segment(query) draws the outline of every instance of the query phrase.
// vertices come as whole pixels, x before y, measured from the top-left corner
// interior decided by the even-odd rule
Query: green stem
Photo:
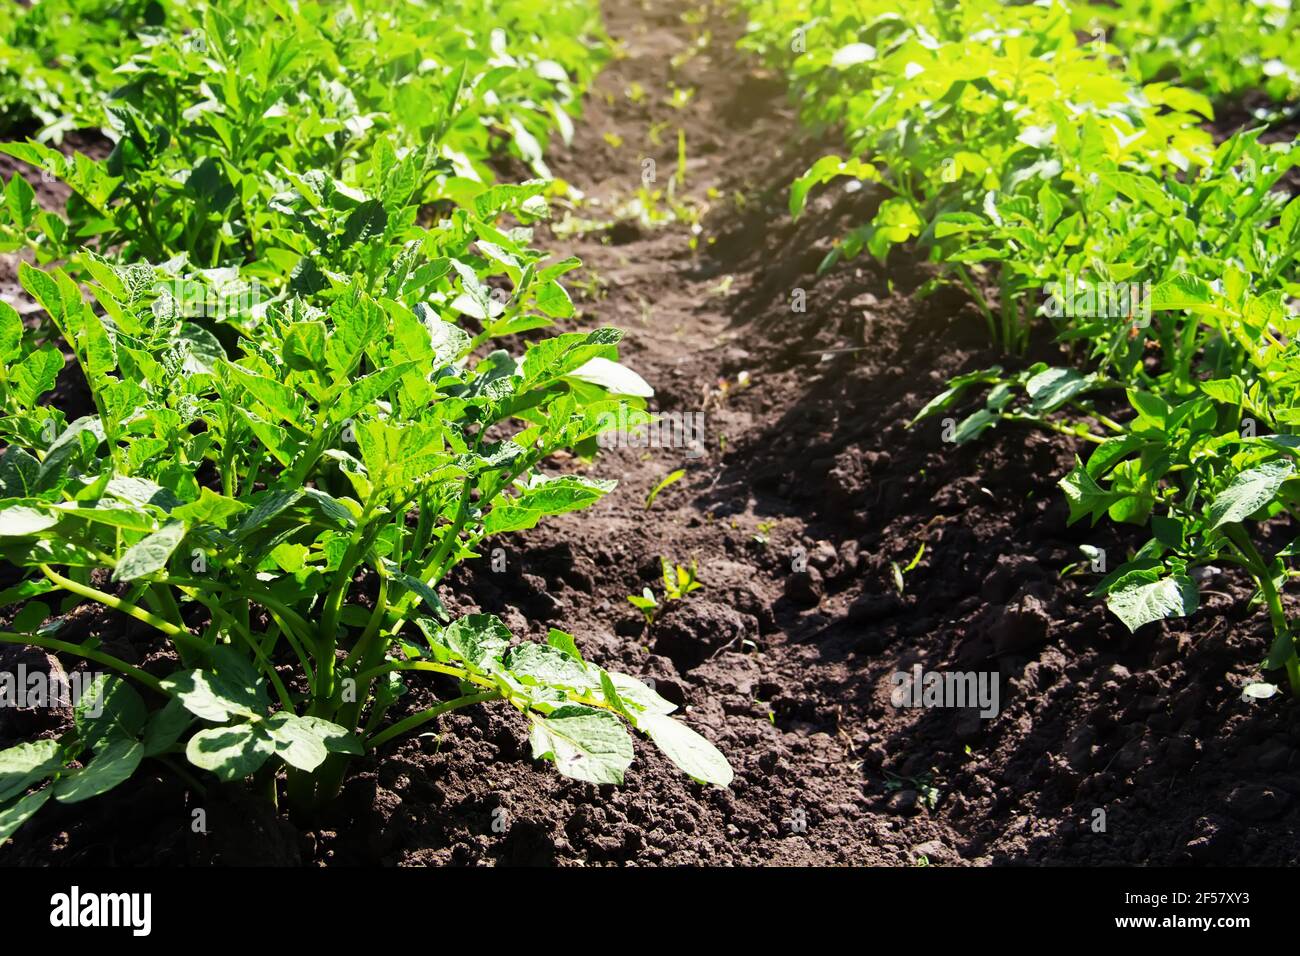
[[[345,666],[352,664],[355,659],[357,666],[362,666],[372,642],[379,631],[388,607],[388,598],[389,576],[380,565],[377,569],[380,576],[379,593],[365,630],[345,659]]]
[[[192,590],[214,590],[239,593],[265,607],[291,625],[295,637],[311,633],[312,628],[302,616],[269,593],[258,588],[245,585],[236,586],[214,581],[200,580],[186,577],[168,576],[163,583]],[[287,634],[291,629],[285,628]]]
[[[86,648],[48,637],[0,631],[0,643],[40,647],[47,650],[77,656],[113,669],[135,680],[162,695],[167,696],[159,680],[141,669],[103,652]]]
[[[236,633],[249,647],[260,668],[268,677],[284,709],[293,710],[293,701],[270,660],[251,633],[230,614],[207,598],[199,595],[194,595],[193,599],[206,606],[214,618],[220,618],[228,622],[228,628]]]
[[[1291,654],[1284,663],[1293,696],[1300,697],[1300,663],[1280,595],[1274,583],[1271,571],[1246,531],[1240,524],[1230,524],[1223,530],[1244,557],[1247,568],[1258,583],[1270,615],[1275,637],[1287,636],[1292,638]]]
[[[987,325],[990,339],[994,344],[998,342],[997,322],[987,301],[983,295],[974,284],[968,272],[962,264],[956,263],[954,268],[960,279],[962,284],[977,306],[984,317]]]
[[[372,509],[372,503],[368,502],[358,523],[357,528],[339,566],[335,571],[333,581],[322,606],[322,616],[319,632],[320,651],[317,675],[316,702],[320,704],[332,698],[334,691],[338,624],[342,604],[346,596],[354,571],[365,551],[366,523]]]
[[[447,701],[412,715],[390,726],[367,740],[366,750],[374,750],[388,741],[428,722],[450,711],[495,699],[500,699],[504,696],[499,690],[467,695]]]
[[[1107,440],[1106,438],[1085,430],[1081,432],[1075,428],[1053,421],[1042,419],[1031,415],[1015,414],[1003,414],[1004,420],[1025,422],[1071,437],[1079,438],[1099,444]]]
[[[426,661],[402,661],[389,663],[371,668],[358,675],[358,682],[370,680],[387,673],[410,670],[440,673],[486,687],[496,686],[491,680],[471,673],[463,668]]]
[[[59,574],[46,565],[37,565],[42,573],[53,583],[62,589],[82,597],[95,601],[150,625],[173,639],[178,645],[196,651],[207,650],[198,640],[186,630],[171,623],[137,606],[94,588],[71,580]]]
[[[162,584],[152,584],[149,589],[157,603],[159,611],[166,615],[167,619],[180,628],[184,629],[184,621],[179,608],[173,596],[167,586]]]
[[[272,806],[278,808],[278,797],[276,781],[278,765],[278,761],[267,761],[254,776],[253,784],[255,792],[261,792]]]

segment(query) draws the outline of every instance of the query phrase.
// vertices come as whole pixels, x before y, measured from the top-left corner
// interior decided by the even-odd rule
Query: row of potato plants
[[[102,127],[115,144],[105,160],[64,154],[36,141],[0,143],[0,150],[63,181],[72,191],[64,212],[42,211],[25,176],[8,181],[0,224],[7,250],[25,252],[18,279],[42,315],[29,319],[0,302],[0,557],[19,572],[0,596],[0,641],[83,659],[105,675],[78,701],[71,731],[0,751],[0,840],[52,798],[69,804],[106,792],[153,758],[187,775],[178,758],[224,782],[250,781],[264,795],[309,812],[337,795],[349,761],[456,709],[501,700],[526,718],[533,753],[579,781],[619,784],[633,758],[630,724],[697,781],[728,785],[728,762],[643,681],[584,660],[571,634],[552,629],[547,643],[517,642],[494,615],[450,618],[438,586],[490,536],[529,529],[545,516],[583,509],[613,490],[614,482],[545,468],[560,449],[590,459],[605,428],[646,419],[647,384],[618,361],[618,330],[543,332],[575,313],[561,278],[580,264],[535,248],[533,227],[549,213],[543,147],[549,135],[567,136],[578,97],[607,52],[593,3],[566,1],[533,3],[227,2],[149,4],[103,41],[121,51],[113,69],[92,75],[76,124]],[[169,651],[163,664],[144,668],[77,634],[76,610],[87,603],[139,622]],[[420,710],[401,700],[420,673],[447,676],[459,690]],[[540,176],[517,184],[493,179],[492,159],[514,154]],[[69,360],[85,384],[84,414],[68,417],[79,390],[55,392]],[[57,0],[68,11],[105,5]]]
[[[1011,373],[1000,366],[960,375],[922,409],[915,421],[952,414],[952,440],[970,442],[1002,422],[1030,423],[1067,435],[1089,451],[1059,483],[1070,504],[1070,521],[1107,519],[1140,528],[1141,544],[1103,578],[1095,591],[1129,628],[1195,611],[1208,566],[1236,564],[1252,576],[1276,634],[1264,668],[1286,671],[1293,691],[1300,692],[1294,628],[1280,595],[1300,542],[1268,554],[1261,544],[1260,520],[1296,512],[1300,414],[1296,258],[1300,250],[1300,201],[1278,186],[1300,159],[1296,143],[1262,143],[1260,129],[1241,131],[1216,146],[1203,125],[1215,115],[1210,100],[1197,90],[1160,80],[1142,84],[1116,47],[1079,36],[1079,12],[1056,0],[1017,7],[986,0],[948,2],[811,0],[793,4],[753,0],[746,44],[788,70],[809,121],[843,128],[851,153],[820,158],[791,188],[791,212],[800,214],[813,187],[841,176],[875,183],[885,197],[873,219],[839,241],[824,265],[864,249],[883,259],[894,245],[907,242],[937,263],[942,280],[961,283],[978,303],[993,339],[1011,353],[1024,350],[1034,326],[1048,327],[1073,354],[1074,363],[1054,368],[1041,363]]]
[[[1261,92],[1277,102],[1293,101],[1300,90],[1300,50],[1293,41],[1300,30],[1300,8],[1288,0],[1097,0],[1077,4],[1075,26],[1095,36],[1106,36],[1124,52],[1124,67],[1141,81],[1172,80],[1219,98],[1236,98]]]

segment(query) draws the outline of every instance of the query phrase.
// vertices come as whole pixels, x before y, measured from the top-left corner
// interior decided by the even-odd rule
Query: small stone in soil
[[[1252,822],[1260,822],[1274,819],[1282,815],[1291,803],[1291,797],[1286,792],[1267,785],[1254,785],[1242,784],[1233,789],[1227,799],[1227,808],[1235,818]]]
[[[920,811],[919,793],[912,789],[897,790],[889,796],[887,803],[888,812],[906,815],[914,815]]]
[[[957,855],[940,840],[934,839],[917,845],[912,848],[914,858],[924,857],[930,864],[950,864],[957,861]]]
[[[821,573],[814,566],[810,566],[805,571],[792,573],[785,581],[785,595],[795,604],[804,607],[812,607],[817,605],[820,601],[824,591]]]

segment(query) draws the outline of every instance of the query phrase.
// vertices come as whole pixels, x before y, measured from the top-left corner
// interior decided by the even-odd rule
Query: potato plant
[[[542,41],[521,28],[511,48],[497,16],[451,4],[432,17],[424,4],[242,2],[216,5],[163,4],[164,23],[122,38],[128,54],[80,122],[102,129],[116,144],[104,162],[62,153],[39,142],[4,144],[5,151],[67,184],[73,191],[64,217],[35,209],[22,182],[11,182],[0,250],[30,248],[42,262],[67,260],[88,247],[120,261],[169,262],[181,256],[191,269],[241,268],[243,275],[277,287],[292,280],[297,289],[326,282],[313,261],[332,243],[361,244],[405,225],[394,206],[413,220],[421,204],[444,200],[468,206],[493,179],[489,161],[501,154],[514,154],[542,178],[550,175],[540,153],[552,130],[569,135],[573,103],[603,55],[590,7],[574,1],[556,10],[555,34]],[[361,182],[372,182],[378,195],[358,196]],[[381,262],[382,251],[357,250]]]
[[[963,235],[974,221],[1001,222],[1000,205],[1020,196],[1035,204],[1043,189],[1060,198],[1056,208],[1071,206],[1070,196],[1091,191],[1093,174],[1109,168],[1153,175],[1209,161],[1209,136],[1196,125],[1208,106],[1203,96],[1157,83],[1142,89],[1110,66],[1105,49],[1080,42],[1071,24],[1070,7],[1060,2],[1011,6],[991,0],[850,3],[833,0],[789,4],[758,0],[748,5],[752,28],[744,43],[787,69],[807,121],[844,127],[849,153],[819,158],[791,187],[790,210],[801,214],[814,187],[844,177],[875,183],[884,196],[872,220],[850,231],[827,255],[822,269],[865,251],[883,260],[893,246],[915,241],[940,263],[945,275],[966,288],[984,313],[991,337],[1012,351],[1025,347],[1037,293],[997,250]],[[987,283],[971,272],[974,263],[995,264]],[[1068,215],[1053,245],[1071,237]],[[985,285],[997,287],[998,299],[990,302]]]
[[[1222,73],[1235,49],[1276,56],[1283,10],[1255,8],[1215,41],[1156,50],[1136,41],[1131,61],[1101,36],[1088,41],[1075,32],[1087,13],[1124,23],[1119,35],[1173,36],[1168,18],[1212,22],[1201,8],[1178,4],[1007,6],[976,0],[947,4],[850,4],[829,0],[790,5],[754,0],[746,44],[788,67],[811,119],[844,125],[853,154],[824,157],[791,187],[791,210],[798,215],[816,185],[845,176],[880,184],[886,196],[873,220],[843,239],[826,263],[864,248],[882,258],[898,243],[913,241],[965,288],[984,312],[991,337],[1011,352],[1022,350],[1034,325],[1046,326],[1079,361],[1079,366],[994,367],[960,375],[920,410],[916,422],[952,415],[949,439],[962,445],[1004,422],[1030,423],[1092,447],[1059,483],[1070,504],[1070,521],[1107,519],[1144,528],[1150,539],[1101,580],[1095,591],[1130,629],[1197,609],[1199,584],[1216,564],[1236,564],[1252,577],[1276,635],[1264,669],[1285,670],[1294,693],[1300,693],[1295,631],[1281,596],[1297,550],[1291,544],[1269,556],[1256,532],[1263,519],[1296,516],[1297,394],[1296,256],[1300,249],[1300,201],[1284,188],[1300,157],[1297,143],[1261,143],[1261,128],[1238,133],[1214,147],[1199,124],[1215,115],[1204,93],[1178,83],[1182,66],[1193,85],[1221,94],[1254,82]],[[1280,65],[1274,94],[1289,96]]]
[[[178,758],[224,782],[248,781],[269,798],[310,813],[337,795],[350,761],[457,709],[502,700],[526,719],[533,753],[579,781],[619,784],[634,755],[627,726],[644,734],[695,780],[726,787],[732,770],[712,744],[669,715],[675,708],[638,679],[585,661],[571,635],[552,629],[547,643],[519,642],[489,613],[451,618],[438,594],[446,575],[491,537],[532,528],[546,516],[583,509],[613,490],[614,482],[547,469],[558,450],[590,458],[604,428],[646,420],[647,383],[617,361],[618,330],[543,332],[575,312],[560,279],[579,264],[533,249],[533,224],[547,216],[547,180],[495,183],[488,161],[511,150],[542,175],[545,132],[568,129],[566,111],[601,58],[592,6],[575,2],[556,11],[575,28],[569,35],[532,36],[513,54],[496,14],[452,3],[441,16],[465,16],[453,32],[422,4],[272,3],[157,7],[164,20],[125,40],[115,88],[94,91],[117,142],[106,161],[66,156],[37,141],[4,144],[7,153],[66,180],[73,193],[63,216],[39,210],[22,175],[9,181],[2,228],[11,249],[28,248],[39,264],[21,264],[19,282],[44,315],[33,328],[0,302],[0,557],[22,574],[0,597],[13,622],[0,641],[82,658],[113,674],[96,689],[108,718],[79,717],[65,736],[0,751],[0,840],[51,798],[70,803],[110,790],[149,758],[181,770]],[[68,613],[86,604],[145,626],[172,669],[141,668],[70,632]],[[69,359],[86,394],[86,413],[70,419],[52,394]],[[421,710],[402,700],[419,671],[457,689]]]
[[[1077,4],[1075,21],[1083,30],[1104,34],[1125,51],[1128,70],[1145,80],[1173,79],[1218,97],[1236,96],[1259,89],[1278,101],[1294,100],[1300,92],[1300,60],[1293,40],[1300,27],[1300,12],[1290,3],[1236,2],[1232,0],[1203,0],[1193,3],[1182,0],[1122,0],[1118,3],[1090,2]]]
[[[239,355],[226,358],[215,341],[148,292],[136,266],[105,269],[92,307],[67,275],[23,267],[23,286],[45,307],[85,375],[97,412],[71,422],[38,400],[53,384],[63,359],[50,343],[30,348],[12,308],[3,312],[6,377],[3,385],[5,450],[0,460],[0,542],[5,560],[31,573],[2,597],[5,604],[54,597],[93,602],[147,624],[174,648],[182,670],[160,681],[103,654],[90,657],[183,704],[190,717],[205,722],[182,745],[190,762],[227,780],[243,779],[276,759],[262,779],[271,793],[279,760],[290,768],[289,796],[303,807],[333,796],[348,758],[459,707],[501,698],[530,717],[535,756],[553,759],[564,773],[593,782],[619,782],[632,754],[620,718],[649,734],[698,779],[725,784],[730,772],[714,748],[666,715],[671,707],[637,680],[584,663],[570,637],[556,633],[550,645],[511,645],[508,631],[488,614],[450,621],[436,594],[443,577],[487,536],[533,527],[542,516],[583,508],[611,490],[613,484],[574,475],[547,475],[539,466],[554,450],[589,445],[624,400],[588,380],[593,359],[615,359],[619,333],[606,329],[544,338],[516,357],[500,349],[475,358],[473,337],[429,309],[371,297],[358,287],[321,309],[298,297],[271,310],[256,339],[241,338]],[[458,678],[464,694],[386,725],[405,672],[424,670]],[[0,633],[0,640],[79,654],[57,638],[57,620],[31,634]],[[113,758],[139,763],[143,749],[112,750]],[[513,420],[523,427],[506,436],[500,426]]]

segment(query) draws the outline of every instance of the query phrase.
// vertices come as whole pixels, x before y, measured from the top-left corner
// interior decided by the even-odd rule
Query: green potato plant
[[[990,337],[1011,353],[1022,350],[1035,323],[1047,325],[1080,366],[1037,364],[1012,372],[1000,366],[960,374],[922,408],[912,424],[946,415],[944,439],[964,445],[1006,421],[1046,428],[1091,449],[1061,481],[1072,521],[1105,519],[1146,529],[1151,537],[1101,580],[1095,592],[1129,628],[1196,611],[1201,583],[1221,564],[1237,565],[1251,577],[1276,635],[1264,669],[1285,671],[1294,693],[1300,693],[1300,659],[1281,593],[1293,573],[1294,545],[1267,554],[1258,523],[1296,517],[1296,316],[1296,255],[1300,250],[1300,202],[1285,187],[1300,155],[1297,143],[1261,143],[1261,128],[1239,132],[1213,148],[1198,124],[1215,116],[1206,92],[1222,95],[1260,84],[1280,99],[1294,93],[1285,10],[1250,4],[1127,3],[1006,5],[979,1],[866,5],[823,0],[791,5],[754,0],[745,45],[789,69],[809,120],[843,124],[853,154],[822,158],[791,187],[791,211],[801,213],[814,186],[845,176],[878,184],[886,194],[873,221],[847,236],[827,261],[865,249],[883,258],[892,245],[912,240],[967,289],[987,320]],[[1077,30],[1099,22],[1117,26],[1109,38],[1081,39]]]
[[[874,184],[884,197],[871,221],[850,231],[829,252],[821,269],[866,250],[882,260],[894,245],[913,242],[929,252],[947,277],[966,288],[983,312],[991,337],[1009,350],[1023,350],[1034,311],[1027,301],[1024,276],[1012,267],[1019,250],[975,243],[963,234],[978,222],[1002,223],[999,206],[1018,199],[1033,205],[1046,192],[1048,210],[1080,205],[1095,186],[1090,177],[1103,166],[1142,176],[1187,169],[1209,162],[1209,137],[1196,124],[1211,108],[1203,96],[1164,84],[1137,85],[1109,65],[1107,48],[1080,42],[1071,26],[1070,7],[1060,2],[1012,6],[990,0],[964,0],[958,3],[848,3],[843,0],[815,0],[794,4],[756,0],[747,6],[751,24],[743,44],[787,69],[806,118],[818,125],[843,126],[851,154],[823,156],[791,185],[790,211],[800,216],[814,188],[841,177]],[[988,263],[994,271],[986,280],[971,271],[975,263]],[[1048,237],[1052,246],[1071,236],[1066,216],[1061,235]],[[987,300],[986,284],[999,290],[996,306]]]
[[[93,308],[66,274],[22,267],[23,287],[45,307],[86,378],[97,412],[71,422],[38,400],[53,384],[63,359],[49,342],[32,349],[13,310],[3,307],[5,450],[0,458],[0,554],[30,575],[2,595],[5,604],[63,593],[146,623],[176,651],[180,672],[141,681],[207,723],[183,745],[190,762],[229,781],[287,764],[289,798],[304,808],[329,800],[341,782],[346,759],[455,708],[501,698],[530,717],[535,755],[554,760],[564,773],[595,782],[619,782],[632,754],[617,720],[642,729],[698,778],[725,785],[731,774],[712,745],[667,717],[663,702],[634,680],[584,663],[570,639],[511,648],[509,632],[488,614],[450,621],[437,595],[438,584],[487,537],[532,527],[544,516],[584,508],[611,490],[612,482],[541,471],[552,452],[590,443],[628,401],[584,380],[584,365],[617,358],[615,330],[562,334],[532,344],[517,358],[500,349],[476,359],[472,336],[432,312],[354,291],[321,309],[298,297],[270,311],[257,339],[242,339],[237,359],[142,288],[137,267],[107,268]],[[466,693],[385,727],[403,672],[422,670],[456,677]],[[57,639],[58,615],[27,634],[0,633],[0,640],[80,654]],[[97,661],[139,680],[140,670],[99,654]],[[274,769],[262,781],[273,792]]]
[[[0,557],[19,574],[0,596],[9,624],[0,641],[84,659],[112,674],[95,692],[113,716],[110,730],[83,706],[67,735],[0,751],[0,840],[52,798],[67,803],[111,789],[151,758],[192,779],[190,767],[311,813],[337,795],[350,761],[459,708],[502,700],[527,722],[533,753],[579,781],[619,784],[634,755],[627,726],[643,733],[694,779],[725,787],[733,775],[724,757],[642,681],[584,661],[572,636],[554,629],[545,644],[517,642],[492,614],[449,615],[438,593],[448,573],[492,536],[530,529],[546,516],[583,509],[610,492],[615,483],[547,467],[558,450],[590,459],[605,428],[646,421],[647,383],[617,361],[618,330],[544,332],[575,313],[561,278],[580,264],[533,248],[533,225],[549,215],[547,179],[497,183],[494,168],[510,155],[547,177],[542,151],[550,132],[569,135],[569,112],[605,54],[594,4],[579,0],[554,5],[541,32],[530,0],[498,4],[329,2],[146,3],[138,19],[89,17],[105,0],[50,0],[0,23],[86,13],[84,67],[42,51],[48,71],[75,71],[49,90],[29,61],[16,62],[21,91],[76,120],[98,115],[116,146],[104,161],[55,151],[37,139],[0,149],[66,182],[72,194],[62,215],[42,210],[23,175],[7,183],[0,232],[5,251],[28,250],[18,280],[44,316],[34,325],[0,302]],[[70,613],[87,606],[146,627],[154,663],[140,667],[75,634]],[[404,700],[416,671],[441,676],[438,702],[414,710]]]
[[[1075,21],[1079,28],[1095,32],[1102,31],[1125,52],[1127,69],[1144,81],[1176,78],[1180,82],[1219,98],[1261,89],[1277,101],[1293,100],[1300,91],[1300,60],[1293,41],[1300,26],[1300,12],[1289,3],[1245,2],[1238,0],[1120,0],[1114,3],[1088,2],[1076,4]]]
[[[172,16],[126,43],[126,57],[97,101],[98,115],[82,122],[101,126],[116,146],[102,163],[78,154],[67,156],[38,142],[4,144],[3,150],[67,184],[73,190],[64,217],[40,213],[24,183],[11,181],[7,215],[0,220],[0,250],[30,248],[41,262],[68,261],[87,247],[117,261],[165,262],[183,256],[191,269],[241,268],[243,275],[278,286],[291,278],[297,287],[323,281],[312,265],[331,243],[360,244],[402,229],[433,201],[454,202],[467,209],[491,182],[493,157],[513,153],[542,178],[550,175],[540,153],[551,131],[571,135],[570,110],[604,54],[590,5],[573,0],[554,13],[572,34],[542,35],[520,28],[512,48],[497,16],[446,6],[434,17],[422,2],[397,5],[335,0],[296,5],[242,1],[235,4],[164,5]]]

